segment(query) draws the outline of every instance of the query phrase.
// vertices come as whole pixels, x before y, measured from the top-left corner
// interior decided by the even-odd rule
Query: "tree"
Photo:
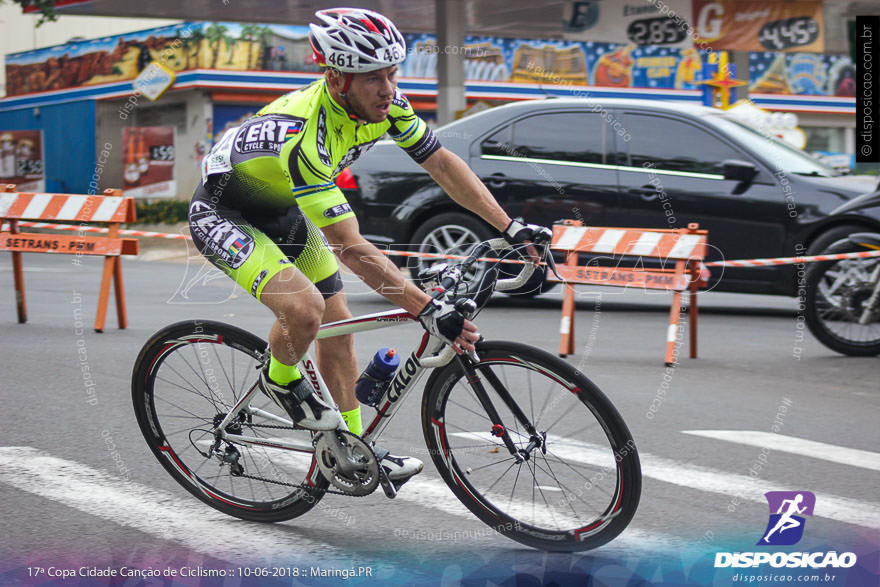
[[[257,42],[259,43],[262,56],[258,68],[263,69],[267,69],[267,59],[269,51],[269,45],[272,39],[272,32],[270,28],[266,26],[259,26],[256,32]]]
[[[202,41],[205,37],[201,25],[195,26],[191,24],[189,30],[189,39],[194,50],[192,54],[195,68],[201,67],[200,60],[200,56]],[[190,54],[187,57],[189,62]]]
[[[226,33],[228,29],[226,26],[215,22],[206,28],[205,35],[211,45],[213,53],[210,69],[216,69],[217,62],[220,50],[220,44],[227,37]]]
[[[37,23],[37,27],[46,22],[58,20],[59,15],[55,8],[55,4],[54,0],[7,0],[9,1],[19,5],[23,11],[26,9],[34,9],[40,13],[40,17]],[[1,3],[6,0],[0,0]]]
[[[246,68],[251,69],[253,60],[252,57],[252,50],[256,41],[258,25],[252,24],[243,24],[240,35],[240,39],[248,43],[248,55]]]

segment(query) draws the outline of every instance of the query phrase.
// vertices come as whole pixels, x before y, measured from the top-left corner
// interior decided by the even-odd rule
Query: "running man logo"
[[[757,545],[764,545],[787,546],[796,544],[802,538],[805,524],[805,516],[812,516],[815,504],[815,495],[808,491],[772,491],[764,494],[768,501],[770,513],[768,524],[763,536]]]

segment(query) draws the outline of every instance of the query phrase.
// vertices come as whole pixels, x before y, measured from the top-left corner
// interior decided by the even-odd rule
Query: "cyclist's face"
[[[381,122],[387,118],[396,87],[397,65],[382,69],[354,75],[347,94],[350,105],[357,116],[371,123]]]

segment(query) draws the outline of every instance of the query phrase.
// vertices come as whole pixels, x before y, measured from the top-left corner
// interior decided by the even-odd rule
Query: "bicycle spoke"
[[[167,379],[158,375],[156,375],[155,379],[162,382],[193,394],[204,399],[210,403],[216,408],[217,407],[214,401],[210,398],[193,387],[188,388]],[[181,376],[174,369],[171,365],[168,365],[169,368],[179,376]]]
[[[519,474],[521,471],[521,467],[518,467],[516,475],[513,485],[511,489],[510,497],[508,503],[508,508],[512,506],[517,482],[519,478]]]
[[[495,466],[499,464],[503,464],[510,460],[514,460],[514,457],[509,457],[509,458],[485,465],[470,468],[470,474],[474,474],[472,473]]]
[[[215,344],[212,347],[218,364],[223,372],[224,377],[231,390],[233,394],[233,403],[236,402],[238,397],[235,392],[235,387],[229,378],[224,365],[224,361],[221,360]],[[232,364],[234,369],[234,361]]]
[[[211,403],[214,408],[219,411],[219,408],[217,402],[213,397],[213,392],[210,396],[200,391],[193,385],[190,390],[193,393]],[[168,360],[163,366],[167,366],[172,372],[188,385],[192,385]],[[167,383],[186,389],[186,388],[174,383],[169,380],[163,380]],[[192,371],[192,368],[184,358],[180,356],[180,358]],[[211,392],[210,386],[205,382],[203,381],[209,392]],[[157,380],[159,377],[157,374]]]
[[[486,494],[490,493],[495,486],[511,468],[517,464],[515,461],[502,473],[485,491]]]
[[[203,420],[207,422],[208,420],[189,411],[185,409],[162,397],[157,397],[155,398],[172,406],[181,411],[186,413],[195,418]]]

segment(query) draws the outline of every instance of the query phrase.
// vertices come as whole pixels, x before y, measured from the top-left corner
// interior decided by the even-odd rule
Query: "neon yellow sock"
[[[296,365],[291,366],[280,362],[274,355],[270,355],[269,376],[272,381],[279,385],[286,385],[301,378],[302,376]]]
[[[345,421],[349,431],[359,436],[363,433],[363,428],[361,418],[361,407],[359,406],[356,408],[346,412],[340,412]]]

